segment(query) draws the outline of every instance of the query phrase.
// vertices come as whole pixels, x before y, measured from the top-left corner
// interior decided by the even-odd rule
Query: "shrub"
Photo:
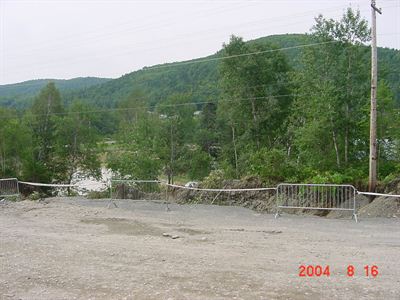
[[[220,170],[214,170],[210,172],[210,173],[207,177],[206,176],[202,182],[202,187],[205,188],[220,188],[223,186],[223,182],[225,179],[225,175],[224,171]]]
[[[36,191],[35,191],[29,195],[28,198],[29,200],[36,201],[41,199],[43,195],[40,193]]]
[[[261,177],[264,181],[274,183],[280,182],[284,182],[287,178],[292,177],[296,174],[296,167],[290,163],[287,155],[284,150],[275,149],[269,150],[264,148],[257,151],[250,156],[248,164],[247,174],[251,175],[255,175]]]
[[[110,192],[107,188],[107,190],[101,191],[91,191],[87,194],[86,198],[91,199],[99,199],[110,198]]]

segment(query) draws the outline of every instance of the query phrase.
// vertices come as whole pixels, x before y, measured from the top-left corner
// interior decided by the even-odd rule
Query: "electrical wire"
[[[126,111],[145,109],[151,110],[156,108],[171,107],[194,106],[209,104],[216,104],[220,101],[215,100],[211,101],[190,102],[170,104],[160,103],[140,106],[130,107],[109,108],[75,112],[64,112],[44,114],[30,114],[30,116],[38,117],[47,116],[56,116],[84,114],[101,113],[113,112]],[[256,100],[274,99],[275,98],[290,97],[309,96],[312,94],[283,94],[279,95],[272,95],[255,97],[241,98],[220,98],[220,100],[226,103],[232,102]],[[1,119],[20,119],[20,116],[4,116],[0,118]],[[138,98],[134,100],[142,100],[145,98]]]
[[[86,60],[88,59],[83,57],[79,57],[77,58],[73,58],[74,61],[75,59],[75,63],[80,63],[76,61],[76,59],[80,60],[84,59]],[[58,60],[54,62],[56,62],[60,61],[60,63],[64,63],[69,61],[64,59],[62,61]],[[92,58],[96,58],[96,56],[91,55],[93,54],[87,54],[89,55],[88,57]],[[130,49],[129,51],[125,51],[126,54],[132,53],[132,52]],[[46,64],[41,64],[42,67],[46,65],[52,64],[51,62]],[[159,47],[155,48],[153,48],[154,50],[157,49],[158,51]],[[24,67],[30,67],[25,65],[24,65]],[[162,67],[163,68],[165,68],[164,64]],[[156,66],[158,68],[162,66]],[[302,15],[301,13],[300,15]],[[150,50],[152,50],[151,48]]]
[[[269,49],[266,50],[240,54],[228,56],[218,57],[212,57],[196,59],[187,61],[172,63],[162,64],[151,67],[145,67],[141,70],[151,71],[159,69],[162,69],[174,67],[178,67],[184,65],[188,65],[200,63],[224,60],[232,58],[243,57],[247,56],[263,54],[275,52],[282,51],[297,49],[316,46],[334,43],[340,43],[340,41],[333,40],[333,41],[305,44],[288,47]],[[19,84],[24,85],[24,82]],[[36,83],[32,83],[33,86]]]
[[[321,10],[311,10],[305,12],[287,15],[282,17],[276,17],[241,23],[237,24],[242,28],[246,25],[263,22],[262,26],[263,25],[269,24],[274,21],[282,22],[283,18],[288,18],[292,19],[295,17],[301,17],[309,15],[311,13],[317,13]],[[34,48],[26,46],[20,48],[27,48],[29,52],[28,56],[32,56],[32,51],[45,49],[48,50],[54,47],[43,47],[43,43],[39,48]],[[185,36],[189,35],[198,37],[199,34],[206,32],[215,32],[215,29],[209,29],[207,30],[199,31],[188,34],[182,35]],[[112,33],[101,34],[98,36],[106,38],[115,36],[120,31],[113,31]],[[83,41],[85,42],[80,42],[72,46],[81,47],[86,43],[92,43],[94,40],[90,38]],[[336,6],[328,8],[323,12],[337,11],[343,7],[341,6]],[[58,42],[65,42],[61,39],[59,40],[53,40],[48,44],[52,45]],[[216,12],[226,12],[234,9],[225,9]],[[231,28],[228,26],[218,28],[218,29],[225,28]],[[69,50],[71,47],[71,43],[68,43]],[[154,24],[150,24],[154,26],[159,25],[159,23]],[[288,26],[294,25],[299,23],[292,23]],[[129,33],[138,32],[136,31],[129,31]],[[247,6],[241,6],[236,8],[242,8]],[[131,28],[128,30],[137,29],[135,28]],[[139,29],[143,28],[143,26],[140,26]],[[142,44],[149,44],[148,43],[139,43]],[[300,23],[306,22],[305,20]],[[160,25],[166,25],[165,23]],[[172,40],[169,37],[168,40]],[[139,44],[135,44],[136,47]],[[22,57],[19,54],[18,57]],[[283,25],[278,25],[281,27]],[[156,41],[159,42],[159,39]],[[267,23],[264,22],[267,21]]]
[[[149,29],[156,29],[159,27],[164,27],[167,25],[175,24],[177,22],[173,19],[168,19],[161,22],[151,23],[128,28],[124,30],[120,30],[106,33],[100,33],[93,37],[86,38],[84,42],[80,41],[74,46],[81,47],[86,43],[90,44],[97,40],[105,39],[109,40],[109,38],[114,36],[119,33],[135,33],[145,31]],[[46,43],[41,42],[40,47],[29,47],[29,45],[22,45],[21,48],[27,48],[30,53],[36,50],[49,49],[48,45],[52,46],[56,43],[61,43],[61,46],[66,43],[69,49],[71,46],[70,39],[76,38],[76,34],[69,35],[60,39],[53,39]],[[248,2],[247,4],[229,8],[215,9],[200,11],[193,16],[207,17],[211,15],[234,10],[250,6]],[[79,35],[83,35],[93,33],[98,33],[98,31],[106,29],[111,27],[113,28],[121,26],[131,25],[132,21],[128,22],[125,22],[118,25],[113,24],[112,26],[105,26],[96,30],[97,31],[80,32]],[[156,14],[148,17],[148,19],[158,18],[161,14]],[[50,47],[51,50],[54,47]]]

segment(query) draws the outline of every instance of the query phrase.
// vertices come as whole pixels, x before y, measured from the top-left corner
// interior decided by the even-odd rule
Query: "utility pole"
[[[371,0],[372,22],[372,26],[371,30],[372,35],[371,48],[371,95],[370,118],[370,145],[369,168],[369,191],[374,192],[376,187],[377,181],[377,98],[377,51],[376,28],[376,12],[382,14],[381,10],[376,7],[376,0]]]

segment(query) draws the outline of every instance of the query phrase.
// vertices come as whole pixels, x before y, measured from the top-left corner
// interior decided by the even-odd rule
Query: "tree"
[[[200,115],[200,119],[198,124],[198,128],[196,134],[196,141],[200,146],[202,151],[206,152],[211,156],[215,158],[218,156],[218,136],[219,136],[217,120],[217,105],[214,103],[206,103],[203,107]]]
[[[247,161],[251,153],[265,147],[269,149],[279,144],[284,128],[285,120],[288,114],[288,108],[291,102],[289,78],[288,73],[290,69],[285,56],[275,46],[268,44],[262,45],[245,43],[241,37],[232,36],[229,43],[223,46],[223,56],[229,57],[221,62],[220,69],[222,96],[218,109],[220,124],[224,124],[224,139],[223,144],[228,145],[222,149],[222,155],[235,166],[236,177],[243,173],[247,166]]]
[[[378,169],[379,175],[383,178],[387,176],[391,173],[396,173],[396,165],[400,160],[400,150],[399,152],[400,136],[399,132],[400,124],[400,119],[398,111],[395,108],[395,101],[393,93],[389,87],[387,82],[383,80],[378,82],[377,106],[378,120],[377,136],[378,146]],[[367,132],[369,123],[365,121],[365,129]],[[367,110],[370,107],[366,107]]]
[[[148,110],[148,99],[142,91],[135,91],[128,97],[119,103],[118,107],[120,108],[119,114],[120,118],[119,129],[115,137],[117,142],[117,148],[110,153],[107,158],[107,164],[113,170],[124,176],[128,176],[134,179],[157,179],[160,172],[161,164],[160,160],[156,151],[156,138],[158,133],[159,119],[156,114]]]
[[[55,125],[55,142],[52,163],[54,166],[54,178],[63,181],[71,182],[73,175],[79,172],[96,177],[100,176],[99,144],[100,140],[97,129],[93,126],[94,116],[90,113],[91,107],[79,101],[74,101],[69,108],[65,117],[57,119]]]
[[[202,150],[199,146],[195,145],[189,145],[191,146],[186,146],[187,148],[185,152],[183,157],[182,164],[187,174],[191,180],[201,180],[209,174],[211,170],[211,165],[212,159],[210,154]]]
[[[170,183],[173,183],[175,175],[181,173],[187,165],[184,159],[186,151],[191,147],[184,147],[193,143],[195,139],[194,131],[196,127],[196,122],[192,115],[196,109],[191,100],[190,96],[186,94],[175,94],[175,95],[168,97],[165,101],[160,103],[157,108],[157,112],[160,117],[160,123],[159,130],[156,141],[157,152],[163,165],[164,171],[167,176]]]
[[[366,148],[364,131],[360,123],[364,119],[363,108],[368,99],[369,65],[364,63],[367,51],[359,46],[370,38],[367,22],[361,18],[360,13],[349,8],[345,13],[340,21],[325,18],[321,15],[316,18],[316,23],[312,29],[312,35],[316,42],[323,42],[320,46],[310,47],[305,50],[302,59],[302,68],[295,76],[297,83],[297,97],[292,107],[293,114],[290,118],[294,124],[294,145],[297,151],[299,162],[321,171],[330,170],[343,170],[357,164],[365,158]]]
[[[33,118],[32,122],[32,126],[37,147],[37,152],[36,157],[38,161],[46,163],[49,157],[54,139],[54,132],[56,120],[63,111],[63,107],[60,94],[52,81],[43,88],[35,99],[31,110]]]
[[[16,114],[16,112],[11,110],[0,108],[0,177],[24,177],[24,167],[29,159],[29,155],[32,150],[31,139],[31,133],[29,129]]]
[[[41,90],[39,94],[34,100],[31,110],[25,113],[23,120],[24,124],[28,126],[31,133],[30,146],[31,144],[30,152],[26,162],[23,166],[25,178],[37,182],[48,182],[52,180],[55,166],[52,161],[53,155],[55,148],[55,137],[56,124],[59,118],[61,118],[64,111],[59,92],[55,86],[54,83],[50,82]]]

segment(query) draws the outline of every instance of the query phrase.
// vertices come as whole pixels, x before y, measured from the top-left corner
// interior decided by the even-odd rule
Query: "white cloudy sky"
[[[216,52],[231,34],[240,35],[247,40],[274,34],[307,32],[313,24],[313,18],[320,13],[328,17],[339,18],[348,5],[359,9],[366,19],[370,21],[370,0],[347,1],[337,0],[316,0],[312,1],[292,0],[271,1],[267,0],[179,0],[172,1],[106,0],[0,0],[0,84],[5,84],[40,78],[70,78],[84,76],[117,77],[143,67],[161,63],[184,60],[208,55]],[[378,46],[400,49],[400,0],[377,0],[378,6],[383,8],[383,15],[378,17]]]

